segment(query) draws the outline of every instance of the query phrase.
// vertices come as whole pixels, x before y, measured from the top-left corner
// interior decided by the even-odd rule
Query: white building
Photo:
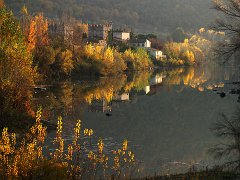
[[[130,44],[132,47],[139,47],[150,48],[151,46],[151,42],[147,39],[135,39],[131,41]]]
[[[113,34],[113,39],[120,40],[125,40],[123,41],[130,40],[130,32],[116,31],[114,31]]]
[[[147,50],[151,56],[155,58],[156,59],[165,58],[166,56],[162,54],[164,53],[160,50],[152,48],[147,48]]]

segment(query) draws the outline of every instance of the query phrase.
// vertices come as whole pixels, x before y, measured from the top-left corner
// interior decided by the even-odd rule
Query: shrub
[[[104,142],[100,137],[97,144],[97,149],[92,149],[91,139],[94,133],[92,129],[85,129],[82,134],[81,129],[81,121],[78,120],[73,131],[72,143],[66,144],[65,140],[62,135],[63,125],[61,116],[58,120],[56,136],[53,143],[53,150],[45,146],[45,143],[47,135],[47,128],[42,125],[41,120],[41,109],[37,111],[36,122],[30,129],[30,130],[21,141],[18,140],[15,133],[10,134],[7,128],[3,129],[0,139],[0,177],[3,179],[24,178],[39,179],[37,178],[72,179],[78,179],[102,177],[111,179],[112,175],[117,177],[126,176],[128,169],[134,165],[135,161],[134,154],[128,150],[128,141],[124,140],[121,149],[113,150],[111,155],[109,156],[104,153]],[[83,141],[82,135],[83,136],[90,141]]]

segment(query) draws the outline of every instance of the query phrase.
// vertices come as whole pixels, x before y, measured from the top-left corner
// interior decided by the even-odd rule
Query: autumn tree
[[[29,22],[29,29],[26,31],[28,31],[27,34],[28,32],[27,38],[27,42],[28,46],[27,48],[28,52],[33,53],[35,49],[36,45],[36,31],[35,26],[36,28],[36,22],[32,20]]]
[[[29,30],[27,39],[28,43],[28,51],[34,55],[34,64],[38,66],[38,70],[42,75],[46,77],[50,72],[50,68],[49,66],[54,62],[54,58],[55,54],[54,49],[49,45],[48,30],[48,22],[44,17],[42,13],[40,13],[33,17],[32,17],[29,23]]]
[[[32,56],[27,50],[25,39],[22,33],[19,22],[14,18],[13,13],[9,11],[2,7],[0,10],[0,71],[0,106],[2,115],[5,113],[12,113],[21,111],[25,112],[29,107],[30,89],[34,84],[34,78],[36,77],[36,73],[32,65]]]
[[[5,5],[4,0],[0,0],[0,8],[1,8]]]
[[[224,32],[217,31],[211,30],[207,30],[204,28],[200,28],[199,31],[192,35],[190,36],[189,34],[189,38],[184,40],[184,41],[179,43],[175,42],[169,42],[164,45],[164,52],[167,56],[167,59],[165,59],[161,60],[163,64],[182,65],[188,65],[201,64],[207,61],[207,59],[211,59],[215,54],[214,55],[213,50],[218,42],[218,41],[224,39]]]
[[[45,46],[49,44],[48,33],[48,23],[47,19],[45,19],[42,13],[40,13],[34,17],[33,22],[34,20],[36,22],[35,26],[36,36],[36,47],[39,48]]]
[[[127,61],[128,67],[129,69],[134,70],[141,70],[150,68],[153,65],[151,60],[146,50],[142,48],[137,48],[136,50],[132,50],[130,49],[126,50],[123,54],[123,58]]]
[[[31,18],[28,12],[28,10],[26,6],[24,5],[22,8],[20,14],[21,12],[20,24],[21,22],[22,31],[25,36],[28,37],[29,32],[30,28],[30,18]]]
[[[234,54],[240,51],[240,47],[240,2],[239,0],[215,0],[214,3],[214,8],[219,12],[224,15],[222,18],[217,20],[216,25],[212,28],[219,31],[223,31],[225,32],[228,39],[228,40],[220,42],[218,47],[217,52],[219,55],[223,56],[227,59],[228,59]]]
[[[38,49],[38,62],[37,60],[38,71],[40,74],[42,79],[43,78],[51,78],[54,72],[53,71],[52,66],[55,62],[56,55],[56,51],[50,46],[44,46]]]
[[[183,28],[179,27],[175,29],[175,30],[171,35],[173,39],[173,41],[178,42],[183,42],[185,38],[186,39],[188,36],[186,32],[185,32]]]
[[[74,67],[73,64],[73,55],[71,51],[70,50],[67,50],[59,52],[56,58],[56,61],[54,65],[55,65],[57,72],[58,70],[58,75],[60,75],[69,76]]]

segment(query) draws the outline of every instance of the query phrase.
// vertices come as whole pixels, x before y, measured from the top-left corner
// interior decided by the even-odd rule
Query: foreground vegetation
[[[190,172],[185,174],[171,175],[161,176],[149,177],[143,178],[141,179],[150,180],[186,180],[193,180],[191,179],[198,180],[203,180],[207,179],[214,180],[226,180],[235,179],[239,178],[239,175],[237,173],[233,172],[227,172],[220,170],[210,170],[208,171],[194,172]]]
[[[94,133],[92,129],[87,129],[81,130],[81,121],[78,120],[73,131],[72,143],[67,144],[62,134],[63,128],[63,124],[61,116],[58,119],[57,132],[52,146],[47,146],[45,141],[47,137],[47,128],[42,125],[41,118],[41,109],[37,112],[36,119],[36,123],[31,127],[29,132],[23,138],[18,136],[14,133],[9,133],[8,128],[3,128],[2,135],[0,138],[0,175],[1,179],[9,179],[20,178],[37,179],[41,178],[45,179],[49,178],[52,179],[82,179],[86,178],[91,179],[103,177],[105,179],[125,177],[130,177],[135,163],[135,158],[133,153],[128,150],[128,140],[123,140],[122,149],[112,150],[112,155],[107,155],[104,149],[104,143],[102,138],[98,138],[97,149],[93,149],[92,138]]]

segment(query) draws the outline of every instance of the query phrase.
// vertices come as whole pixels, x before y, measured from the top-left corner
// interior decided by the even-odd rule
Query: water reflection
[[[49,85],[46,91],[36,92],[34,98],[33,105],[35,109],[41,104],[43,108],[43,118],[56,123],[57,116],[62,115],[63,117],[66,129],[65,136],[70,139],[71,135],[69,133],[75,124],[74,120],[81,119],[85,127],[92,128],[101,137],[105,137],[106,149],[112,149],[112,147],[120,144],[122,139],[127,138],[132,146],[137,158],[144,164],[144,168],[151,169],[152,173],[181,172],[188,170],[193,165],[204,166],[210,163],[206,152],[216,140],[210,131],[209,128],[220,112],[231,113],[237,104],[237,97],[228,95],[224,98],[220,98],[216,92],[227,91],[231,88],[229,82],[239,81],[238,69],[230,68],[216,68],[208,67],[196,68],[191,67],[187,68],[181,68],[163,69],[153,72],[146,71],[115,77],[101,78],[97,80],[85,80],[67,81]]]
[[[237,111],[231,119],[229,119],[226,115],[222,114],[221,115],[220,119],[215,123],[213,128],[212,129],[216,136],[220,138],[221,138],[221,142],[210,149],[209,152],[214,155],[214,157],[218,159],[222,159],[224,161],[223,166],[229,168],[233,169],[239,172],[240,170],[240,109],[237,110]]]
[[[68,117],[74,114],[74,111],[80,111],[77,107],[81,104],[83,106],[88,106],[89,111],[94,112],[108,112],[112,110],[112,102],[131,101],[131,97],[138,95],[148,94],[152,95],[157,93],[162,87],[170,89],[173,86],[179,85],[183,88],[190,87],[201,92],[205,90],[212,90],[215,88],[224,87],[224,83],[221,81],[211,81],[212,75],[206,72],[206,68],[198,68],[188,67],[190,68],[185,68],[163,69],[156,72],[146,71],[128,75],[121,75],[117,77],[106,78],[102,78],[96,81],[73,81],[75,82],[66,81],[49,87],[47,92],[35,92],[34,105],[42,105],[44,108],[44,115],[46,119],[50,119],[60,113],[64,116]],[[225,73],[223,76],[229,78],[230,75]]]

